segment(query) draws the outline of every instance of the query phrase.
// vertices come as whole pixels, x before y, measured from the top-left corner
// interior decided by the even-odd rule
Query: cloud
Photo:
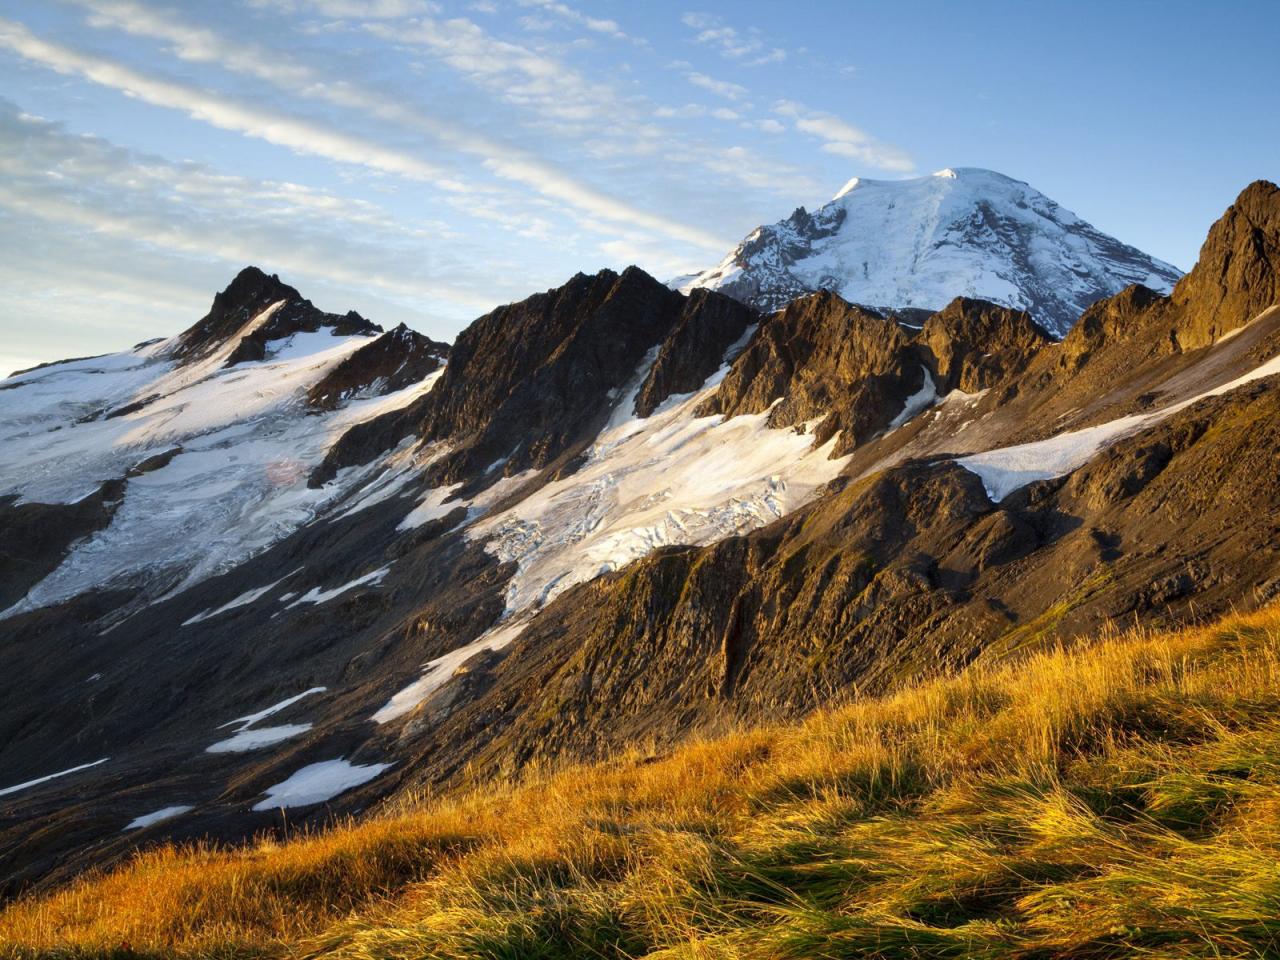
[[[352,83],[335,83],[279,53],[228,41],[208,29],[194,28],[131,0],[76,0],[98,19],[133,33],[173,42],[176,55],[199,62],[216,62],[225,68],[261,79],[295,95],[325,101],[432,137],[450,148],[480,158],[483,168],[498,178],[522,184],[581,213],[644,229],[710,251],[721,251],[726,241],[701,228],[689,226],[604,193],[532,154]],[[0,19],[0,45],[60,72],[76,74],[156,105],[179,109],[196,119],[306,153],[431,183],[443,190],[466,192],[472,188],[462,178],[412,151],[389,147],[318,124],[238,102],[204,90],[146,76],[122,64],[38,39],[20,24]],[[386,35],[403,42],[431,44],[459,68],[491,73],[495,69],[522,71],[538,89],[552,90],[563,73],[558,63],[489,37],[467,20],[443,23],[420,19],[404,23]],[[507,66],[495,67],[493,57],[506,57]],[[381,34],[383,25],[368,25],[369,30]]]
[[[694,42],[716,48],[723,57],[737,61],[744,66],[756,66],[784,61],[787,57],[786,51],[781,48],[768,46],[764,41],[762,32],[754,28],[745,35],[735,28],[727,25],[718,17],[707,13],[689,12],[682,16],[682,22],[695,31]]]
[[[874,167],[895,172],[908,173],[914,171],[915,164],[908,154],[899,148],[882,143],[855,126],[831,114],[812,110],[796,102],[783,100],[775,104],[774,113],[791,118],[795,129],[823,141],[821,149],[827,153],[860,161]]]
[[[626,39],[627,35],[621,30],[617,22],[611,19],[597,18],[586,15],[580,11],[556,0],[516,0],[522,7],[535,7],[557,16],[567,21],[584,27],[588,30],[618,39]]]
[[[390,25],[379,23],[365,24],[365,30],[379,39],[430,51],[434,58],[511,103],[532,109],[543,116],[564,120],[592,123],[613,120],[619,105],[617,96],[609,86],[590,82],[579,73],[556,59],[518,44],[494,37],[474,22],[465,18],[440,19],[416,18],[403,24]]]
[[[660,106],[654,110],[655,116],[662,118],[694,119],[704,117],[708,112],[707,108],[699,104],[688,103],[680,107]]]
[[[297,184],[227,175],[194,163],[175,163],[124,149],[97,137],[73,135],[55,123],[22,113],[16,106],[0,100],[0,206],[7,211],[130,242],[149,249],[219,260],[231,269],[262,260],[287,271],[358,290],[368,290],[425,304],[447,302],[476,313],[492,304],[492,294],[477,295],[486,279],[484,250],[453,237],[449,245],[435,250],[432,241],[449,227],[441,223],[403,224],[371,202],[345,198]]]
[[[615,221],[618,229],[639,227],[716,254],[726,246],[726,239],[595,190],[578,177],[509,142],[495,140],[415,109],[408,98],[394,98],[351,82],[337,83],[281,53],[238,38],[224,38],[205,28],[191,26],[135,0],[69,0],[91,9],[97,19],[130,32],[167,41],[181,58],[216,64],[235,72],[263,79],[296,96],[323,100],[385,121],[397,130],[414,129],[462,153],[482,158],[482,168],[497,177],[532,187],[541,197],[568,204],[579,216]],[[669,134],[645,123],[643,118],[686,119],[712,112],[695,104],[679,108],[654,107],[620,97],[608,84],[597,83],[545,53],[492,36],[470,19],[418,17],[395,23],[369,22],[356,27],[385,41],[429,51],[435,60],[512,104],[555,122],[551,132],[578,140],[572,153],[600,160],[648,157],[662,151],[672,163],[692,164],[740,185],[748,174],[725,168],[719,146],[688,142],[682,150],[671,150]],[[747,88],[687,70],[692,83],[741,105]],[[646,188],[642,196],[673,196],[676,186],[668,181],[660,189]],[[491,217],[496,205],[465,201]],[[647,181],[655,171],[646,168],[638,177]],[[528,2],[539,9],[547,8],[540,0]],[[783,180],[769,178],[774,191]],[[514,196],[512,202],[522,207],[525,199]],[[730,119],[723,109],[718,118]]]
[[[175,109],[213,126],[261,139],[294,151],[430,183],[447,190],[464,190],[462,183],[450,177],[444,169],[413,154],[377,146],[365,140],[310,121],[241,102],[199,88],[148,76],[120,63],[37,38],[21,24],[0,18],[0,46],[65,75],[77,75],[153,105]]]
[[[698,72],[690,72],[686,74],[686,79],[692,84],[719,96],[735,101],[741,101],[748,95],[749,91],[741,85],[727,81],[719,80]]]

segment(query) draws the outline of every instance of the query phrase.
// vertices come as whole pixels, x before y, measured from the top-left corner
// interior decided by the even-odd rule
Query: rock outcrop
[[[347,357],[337,366],[308,389],[307,397],[310,405],[322,409],[332,409],[351,397],[367,393],[382,394],[393,392],[420,381],[437,370],[447,359],[450,346],[433,340],[401,324],[395,328],[382,334]]]

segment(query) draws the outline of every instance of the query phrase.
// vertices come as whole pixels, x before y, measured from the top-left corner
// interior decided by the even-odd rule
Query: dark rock
[[[907,397],[923,387],[924,370],[911,347],[910,338],[898,324],[877,313],[847,303],[834,294],[823,292],[791,302],[785,309],[765,319],[747,347],[733,363],[719,390],[702,405],[698,415],[721,414],[727,416],[770,411],[768,423],[773,427],[787,427],[825,416],[815,433],[815,444],[819,446],[841,431],[836,453],[847,451],[886,426],[901,409]]]
[[[178,446],[147,457],[140,461],[131,468],[127,475],[130,479],[163,468],[176,456],[182,452],[182,447]]]
[[[986,301],[960,297],[927,319],[916,339],[926,350],[925,357],[935,375],[935,385],[940,396],[957,389],[967,393],[976,393],[1008,380],[1023,370],[1035,354],[1052,341],[1051,337],[1033,321],[1029,312],[1008,309]]]
[[[729,347],[741,338],[749,325],[760,318],[753,310],[728,297],[711,291],[699,289],[691,293],[673,329],[663,342],[660,350],[636,397],[635,413],[646,418],[668,397],[695,391],[719,368]]]
[[[633,266],[619,275],[607,270],[593,276],[579,274],[562,287],[501,308],[475,321],[457,337],[447,368],[425,403],[419,434],[426,441],[449,440],[454,449],[431,469],[433,483],[456,483],[501,461],[503,466],[489,475],[495,479],[527,469],[546,467],[576,446],[592,440],[611,405],[611,394],[636,373],[646,352],[660,343],[676,324],[684,307],[684,298]]]
[[[378,395],[394,392],[419,381],[438,369],[448,355],[449,345],[434,341],[402,324],[355,350],[308,390],[308,404],[319,409],[333,409],[345,400],[360,393],[375,390]]]

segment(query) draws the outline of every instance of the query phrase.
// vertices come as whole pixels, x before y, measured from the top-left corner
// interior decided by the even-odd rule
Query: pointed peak
[[[302,298],[297,290],[281,281],[277,274],[268,274],[255,265],[249,265],[242,269],[225,289],[218,294],[216,299],[221,299],[227,306],[237,306],[269,299],[273,302],[280,299],[294,300]]]
[[[1178,283],[1172,292],[1172,300],[1182,313],[1177,334],[1178,343],[1185,349],[1205,345],[1248,322],[1280,299],[1280,187],[1268,181],[1258,180],[1245,187],[1236,200],[1210,228],[1196,264]]]

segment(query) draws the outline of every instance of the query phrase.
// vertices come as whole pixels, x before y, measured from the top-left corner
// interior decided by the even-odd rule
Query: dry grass
[[[1280,619],[1279,608],[1184,632],[1103,637],[1091,645],[991,666],[816,716],[796,727],[761,729],[687,747],[653,764],[631,757],[452,799],[406,801],[379,817],[288,842],[233,850],[154,849],[114,873],[84,880],[54,895],[13,904],[0,915],[0,942],[18,956],[317,956],[351,958],[726,957],[1260,957],[1280,954]]]

